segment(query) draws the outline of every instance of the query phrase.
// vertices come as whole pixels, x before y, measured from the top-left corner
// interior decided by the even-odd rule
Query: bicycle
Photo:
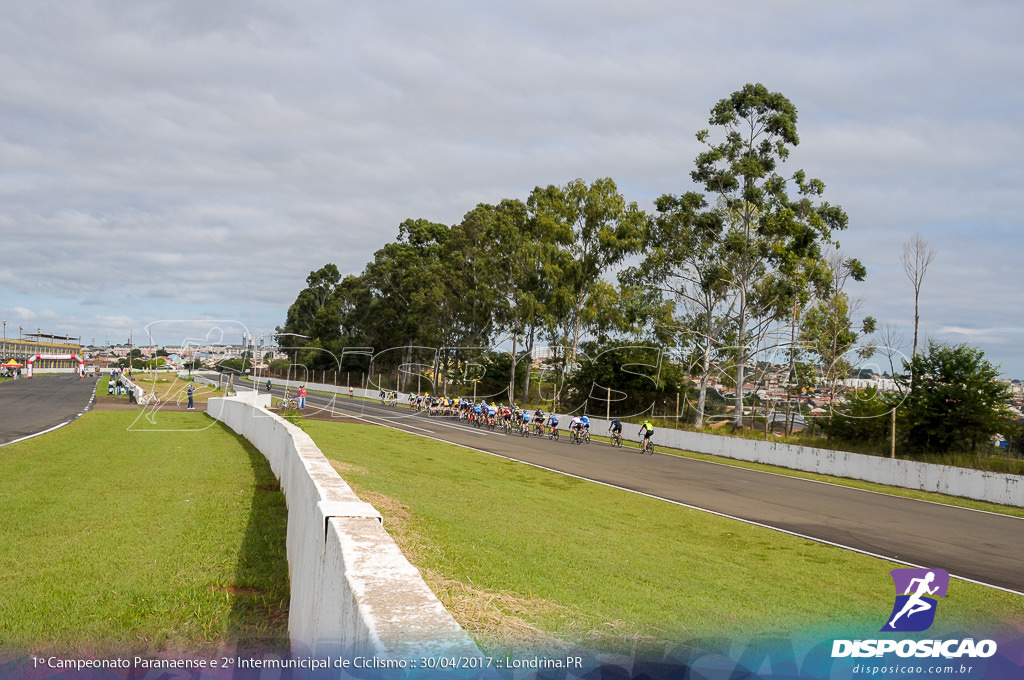
[[[550,440],[558,441],[559,437],[559,431],[557,425],[552,425],[548,435]]]
[[[610,442],[613,447],[617,447],[621,448],[623,445],[623,440],[622,436],[621,431],[612,431]]]
[[[655,447],[653,442],[653,438],[649,437],[643,437],[639,445],[641,455],[645,453],[652,456],[655,452]]]
[[[283,397],[278,400],[277,405],[278,409],[283,411],[286,410],[294,410],[298,408],[298,399],[291,397]]]

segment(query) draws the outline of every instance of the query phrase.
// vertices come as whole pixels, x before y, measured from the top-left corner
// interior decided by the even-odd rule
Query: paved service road
[[[0,383],[0,445],[39,433],[74,419],[89,407],[96,388],[96,377],[80,378],[72,374],[47,374],[43,373],[31,379],[23,377],[17,380],[10,380]]]
[[[510,458],[790,532],[911,565],[943,569],[956,576],[1024,594],[1024,519],[970,510],[717,464],[673,455],[639,455],[635,440],[620,450],[600,441],[580,446],[570,444],[564,436],[560,442],[493,433],[461,425],[454,420],[413,415],[406,406],[390,407],[339,397],[334,409],[363,417],[367,422],[385,424],[417,434],[461,444]],[[314,407],[325,397],[310,394],[310,405]]]

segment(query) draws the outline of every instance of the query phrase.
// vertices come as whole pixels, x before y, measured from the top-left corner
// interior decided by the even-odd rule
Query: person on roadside
[[[298,408],[301,410],[305,408],[306,402],[306,389],[304,385],[300,385],[297,392],[298,400]]]
[[[191,382],[187,388],[187,399],[188,401],[187,410],[194,410],[194,394],[195,390],[194,386]]]

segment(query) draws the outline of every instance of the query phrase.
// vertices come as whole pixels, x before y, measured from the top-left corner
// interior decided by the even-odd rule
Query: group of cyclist
[[[508,432],[517,432],[524,436],[534,435],[539,436],[547,435],[552,439],[559,439],[559,417],[553,413],[546,413],[540,408],[532,410],[520,408],[515,404],[488,404],[485,399],[477,402],[468,399],[433,396],[429,394],[409,394],[409,408],[420,411],[426,410],[428,416],[455,417],[465,420],[478,427],[494,430],[500,428]],[[569,434],[574,442],[590,442],[590,419],[585,415],[573,417],[569,424]],[[642,450],[653,453],[652,440],[654,428],[650,420],[645,418],[639,432]],[[609,424],[612,445],[622,446],[622,422],[614,417]],[[397,395],[386,402],[392,405],[397,404]]]
[[[652,440],[654,432],[654,427],[650,420],[645,418],[642,423],[638,436],[644,437],[641,441],[641,449],[646,452],[654,454]],[[611,441],[613,445],[622,447],[622,423],[617,419],[613,418],[608,429],[611,433]]]

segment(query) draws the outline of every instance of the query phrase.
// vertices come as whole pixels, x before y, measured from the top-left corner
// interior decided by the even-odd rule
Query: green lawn
[[[495,652],[556,644],[582,644],[619,651],[654,650],[707,637],[740,639],[810,630],[861,631],[861,635],[875,635],[893,605],[892,582],[887,572],[899,565],[468,450],[373,426],[306,421],[303,426],[351,485],[385,515],[385,526],[449,608],[485,649]],[[1024,604],[1021,597],[956,580],[932,633],[972,626],[990,630],[1024,626]]]
[[[213,650],[235,643],[279,649],[286,636],[288,574],[284,551],[286,513],[282,494],[263,456],[233,432],[200,413],[162,413],[159,432],[141,430],[134,411],[91,412],[52,434],[0,448],[0,567],[4,589],[0,598],[0,654],[15,655],[43,650],[147,653]]]
[[[385,515],[386,526],[451,611],[488,652],[580,645],[630,652],[715,638],[738,639],[811,630],[873,637],[891,608],[893,593],[888,571],[897,565],[464,449],[381,428],[305,420],[301,422],[354,488]],[[238,642],[251,648],[280,646],[286,637],[287,578],[284,500],[262,455],[230,431],[199,413],[163,413],[150,432],[134,411],[92,412],[54,433],[0,449],[0,657],[42,651],[166,653],[212,650]],[[955,580],[930,636],[960,630],[984,632],[1024,626],[1024,604],[1021,597]]]

